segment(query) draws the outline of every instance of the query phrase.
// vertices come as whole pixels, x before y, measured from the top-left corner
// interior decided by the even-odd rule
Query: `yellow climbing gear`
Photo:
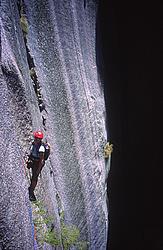
[[[110,157],[112,152],[113,152],[113,144],[109,144],[109,142],[107,142],[104,147],[104,158],[109,158]]]

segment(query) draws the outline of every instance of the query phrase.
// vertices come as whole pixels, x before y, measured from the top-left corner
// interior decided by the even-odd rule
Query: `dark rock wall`
[[[163,229],[162,182],[163,177],[162,162],[162,106],[163,102],[162,79],[162,42],[162,27],[163,23],[162,12],[162,1],[154,2],[140,1],[132,2],[127,0],[123,1],[113,0],[107,1],[102,1],[99,8],[102,39],[103,58],[105,67],[104,73],[106,109],[107,113],[109,133],[109,138],[114,145],[114,150],[108,182],[109,210],[110,225],[109,232],[109,239],[108,250],[115,250],[128,249],[139,250],[152,249],[161,250],[163,247],[163,240],[162,235]]]

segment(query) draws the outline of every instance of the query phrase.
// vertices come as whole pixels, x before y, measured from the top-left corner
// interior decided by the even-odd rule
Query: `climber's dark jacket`
[[[31,167],[32,171],[32,176],[31,181],[30,190],[34,191],[35,188],[37,184],[39,174],[40,174],[43,167],[45,163],[44,159],[44,155],[45,149],[41,142],[39,143],[37,143],[33,142],[31,147],[29,157],[27,163],[27,168],[30,169]]]

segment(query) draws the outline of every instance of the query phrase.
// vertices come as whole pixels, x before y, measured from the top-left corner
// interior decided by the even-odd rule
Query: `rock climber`
[[[35,188],[37,184],[39,174],[40,174],[42,169],[45,164],[44,156],[45,152],[45,148],[43,145],[43,144],[42,140],[44,136],[42,132],[40,131],[36,131],[33,133],[34,139],[34,140],[31,146],[30,151],[27,162],[27,168],[30,169],[31,167],[32,171],[32,176],[30,185],[28,189],[29,191],[29,197],[30,201],[36,201],[36,198],[34,192]]]

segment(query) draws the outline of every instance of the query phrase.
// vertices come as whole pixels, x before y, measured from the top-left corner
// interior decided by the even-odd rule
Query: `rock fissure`
[[[23,34],[26,51],[27,57],[27,61],[28,63],[30,76],[32,80],[33,84],[33,86],[36,96],[40,112],[46,111],[44,112],[48,113],[47,112],[45,105],[43,96],[41,92],[41,88],[40,85],[36,71],[36,67],[34,61],[34,60],[31,55],[30,51],[28,47],[28,21],[25,9],[25,4],[23,0],[17,2],[18,6],[19,13],[20,17],[20,22]],[[42,117],[42,122],[45,132],[46,130],[46,120],[47,120],[43,114]]]

